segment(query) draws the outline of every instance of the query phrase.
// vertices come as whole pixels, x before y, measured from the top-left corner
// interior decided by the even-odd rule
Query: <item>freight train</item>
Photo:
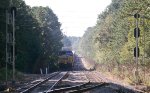
[[[72,51],[68,50],[63,50],[59,52],[59,57],[58,62],[60,70],[61,69],[65,69],[63,70],[68,69],[72,69],[74,62],[74,53]]]

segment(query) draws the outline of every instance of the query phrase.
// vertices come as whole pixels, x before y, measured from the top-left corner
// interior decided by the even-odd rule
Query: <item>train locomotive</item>
[[[59,52],[59,59],[58,60],[59,68],[65,70],[72,69],[74,62],[74,55],[72,51],[68,50],[63,50]]]

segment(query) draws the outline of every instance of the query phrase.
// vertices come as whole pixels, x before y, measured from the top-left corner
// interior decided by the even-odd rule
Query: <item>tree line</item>
[[[15,19],[16,19],[15,24],[16,22],[15,28],[16,26],[16,42],[15,46],[16,50],[16,57],[15,55],[16,61],[16,69],[19,71],[27,73],[38,73],[40,72],[40,68],[45,69],[46,67],[49,68],[49,72],[57,69],[57,56],[59,51],[63,45],[61,41],[63,37],[60,27],[61,27],[61,23],[59,22],[56,14],[54,14],[53,10],[48,7],[41,7],[43,6],[37,7],[31,7],[25,4],[26,3],[22,0],[13,0],[12,4],[17,8],[17,13]],[[10,7],[11,3],[10,0],[1,0],[0,3],[0,69],[5,67],[5,52],[6,34],[5,32],[6,28],[6,22],[5,9]],[[11,69],[12,66],[11,63],[7,67]],[[8,30],[10,29],[12,28],[8,28]]]
[[[95,26],[91,27],[89,27],[81,39],[79,44],[78,47],[78,51],[83,55],[94,60],[99,64],[104,64],[98,68],[102,68],[106,71],[114,73],[118,72],[120,77],[123,78],[127,77],[129,82],[130,81],[134,81],[135,78],[133,73],[135,69],[135,64],[134,49],[136,45],[135,43],[134,30],[136,26],[135,23],[135,19],[133,15],[136,13],[140,14],[139,23],[140,33],[139,42],[138,40],[140,50],[139,63],[140,78],[141,82],[149,81],[150,79],[150,78],[148,78],[144,78],[144,73],[147,73],[146,77],[149,75],[148,71],[150,71],[149,66],[150,68],[150,59],[149,61],[150,55],[150,8],[150,4],[149,0],[112,0],[112,3],[100,14],[98,16],[97,22]]]

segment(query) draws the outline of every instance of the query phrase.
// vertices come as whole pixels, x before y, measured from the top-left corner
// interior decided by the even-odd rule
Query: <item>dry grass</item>
[[[138,68],[139,73],[138,78],[138,83],[137,81],[135,73],[136,69],[135,71],[135,64],[120,64],[118,68],[116,65],[114,65],[110,64],[112,65],[100,64],[97,66],[97,70],[103,73],[110,78],[111,77],[114,79],[119,80],[123,82],[125,83],[123,84],[136,85],[145,86],[149,87],[150,85],[150,68],[142,67],[144,66],[139,66],[139,70]],[[148,88],[147,89],[148,91]]]

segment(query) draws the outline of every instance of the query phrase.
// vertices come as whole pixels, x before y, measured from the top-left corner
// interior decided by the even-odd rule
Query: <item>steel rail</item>
[[[60,73],[61,72],[56,72],[58,73],[52,73],[52,75],[44,80],[34,85],[29,88],[24,90],[25,91],[23,91],[19,93],[29,93],[29,92],[37,87],[42,84],[46,82],[50,79],[54,77]]]
[[[46,93],[58,93],[71,90],[75,90],[85,86],[91,83],[89,82],[86,83],[74,86],[61,88],[52,90]]]
[[[102,83],[94,86],[83,88],[81,88],[81,89],[69,92],[67,93],[80,93],[88,91],[98,87],[106,86],[110,84],[107,83]]]
[[[50,91],[59,83],[60,83],[63,78],[68,75],[69,72],[67,72],[62,76],[61,77],[58,81],[53,84],[53,86],[52,86],[45,92],[43,93],[49,93],[49,91]]]

